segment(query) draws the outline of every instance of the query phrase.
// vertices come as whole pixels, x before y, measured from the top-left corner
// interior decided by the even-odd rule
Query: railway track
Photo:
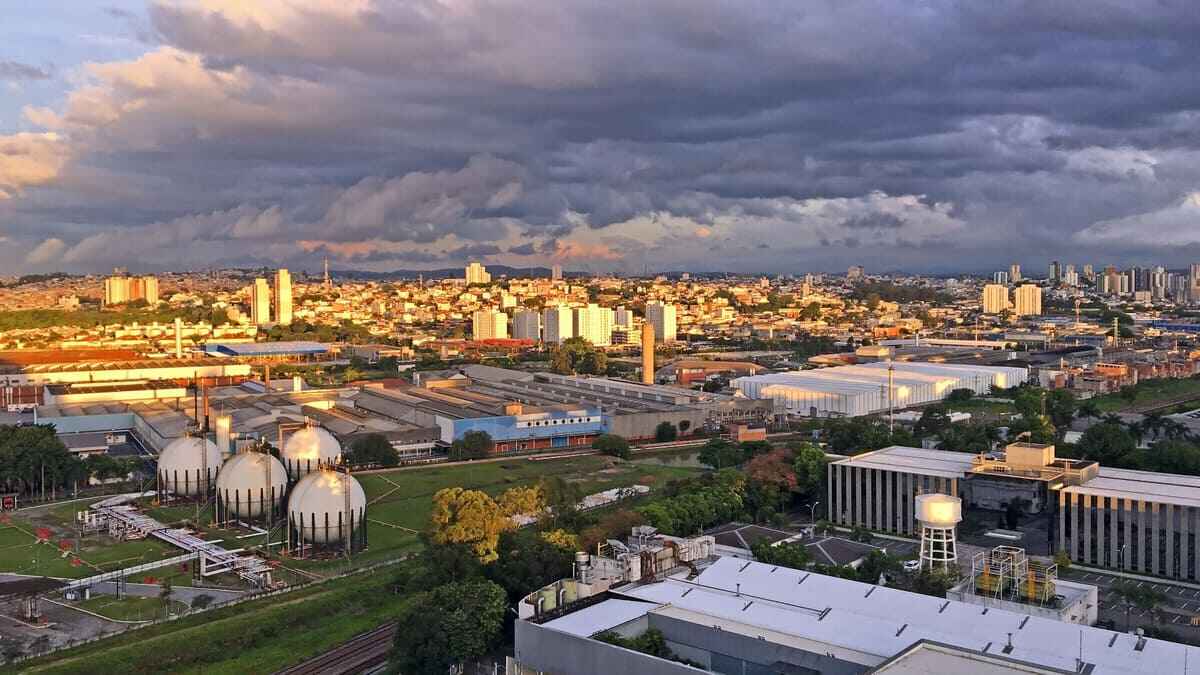
[[[296,665],[277,672],[276,675],[355,675],[374,668],[385,662],[393,644],[393,638],[396,626],[393,621],[372,630],[354,637],[329,651]]]

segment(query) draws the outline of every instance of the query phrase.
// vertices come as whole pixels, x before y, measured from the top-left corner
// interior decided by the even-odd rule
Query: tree
[[[806,547],[802,544],[797,542],[783,542],[773,545],[763,538],[750,547],[755,560],[766,564],[775,565],[802,570],[807,568],[811,562],[811,558]]]
[[[159,598],[162,603],[163,607],[164,616],[169,614],[169,610],[172,592],[173,590],[171,581],[169,577],[164,577],[159,584]]]
[[[1089,399],[1079,403],[1077,407],[1077,417],[1086,418],[1098,419],[1102,417],[1103,413],[1095,401]]]
[[[385,467],[393,467],[399,464],[399,454],[384,435],[376,433],[372,433],[357,438],[351,443],[347,457],[348,463],[361,466],[368,465],[373,465]]]
[[[583,374],[604,375],[607,369],[607,355],[601,350],[597,350],[587,339],[580,337],[573,337],[565,340],[560,344],[552,348],[550,357],[551,371],[560,374]]]
[[[796,480],[796,486],[795,490],[809,500],[819,496],[825,488],[827,480],[828,459],[825,453],[820,447],[810,443],[800,443],[789,446],[793,453],[793,469]]]
[[[1058,428],[1067,428],[1075,416],[1078,407],[1078,403],[1074,394],[1066,389],[1055,389],[1049,391],[1045,398],[1046,412],[1052,424]]]
[[[596,524],[583,529],[580,534],[580,550],[593,551],[598,544],[610,539],[622,539],[628,535],[633,527],[644,524],[646,520],[644,516],[636,511],[624,509],[619,509],[602,516]]]
[[[1076,446],[1084,458],[1096,460],[1102,465],[1122,466],[1130,454],[1136,450],[1137,444],[1133,436],[1119,423],[1107,422],[1102,422],[1089,427],[1082,435]]]
[[[919,437],[923,437],[937,434],[952,424],[947,408],[940,405],[933,405],[925,408],[914,429],[914,434]]]
[[[768,441],[745,441],[739,444],[745,458],[749,459],[759,455],[772,452],[774,448]]]
[[[676,440],[678,434],[675,425],[668,421],[663,421],[656,426],[655,433],[655,438],[656,442],[670,442]]]
[[[741,448],[722,438],[711,438],[698,453],[698,461],[702,464],[718,470],[729,467],[737,467],[745,461],[745,454]]]
[[[471,459],[476,459],[485,457],[493,451],[494,444],[490,435],[483,431],[474,430],[466,432],[461,438],[455,440],[451,445],[449,452],[450,459],[457,461]]]
[[[32,493],[43,493],[50,497],[56,496],[57,489],[88,478],[88,470],[83,461],[70,453],[58,437],[54,425],[0,425],[0,482],[15,490]]]
[[[748,479],[746,495],[747,510],[753,514],[757,522],[771,519],[777,512],[784,512],[792,492],[797,487],[797,479],[792,464],[792,456],[790,450],[780,449],[753,458],[746,465],[745,472]]]
[[[953,390],[946,396],[945,400],[948,402],[960,403],[970,401],[974,396],[974,390],[967,388],[958,388]]]
[[[501,535],[498,546],[498,558],[486,568],[486,575],[493,581],[505,589],[510,606],[523,597],[558,580],[571,576],[574,548],[561,546],[532,530],[527,529],[506,532]]]
[[[630,443],[624,438],[615,434],[602,434],[595,439],[592,444],[594,448],[605,454],[627,460],[630,456]]]
[[[501,533],[514,527],[513,522],[497,502],[484,492],[455,487],[439,490],[434,496],[430,519],[432,540],[438,544],[465,544],[471,547],[481,562],[487,563],[497,559],[496,545]]]
[[[1126,631],[1130,630],[1130,611],[1135,608],[1157,615],[1159,606],[1167,601],[1166,595],[1150,586],[1134,584],[1123,580],[1119,580],[1110,585],[1110,590],[1121,602],[1125,608]]]
[[[397,618],[400,627],[397,631],[391,659],[396,668],[407,675],[444,675],[451,666],[482,657],[496,647],[502,632],[508,603],[505,589],[490,581],[476,580],[439,586],[404,605]]]

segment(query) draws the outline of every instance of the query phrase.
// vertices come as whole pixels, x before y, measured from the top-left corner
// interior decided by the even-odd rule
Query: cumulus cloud
[[[1200,192],[1193,192],[1167,207],[1122,218],[1098,222],[1079,232],[1074,237],[1077,242],[1088,245],[1113,245],[1142,248],[1167,248],[1200,245]]]
[[[59,259],[61,255],[66,248],[66,244],[62,240],[55,238],[51,238],[43,241],[30,251],[27,257],[27,262],[32,265],[40,265],[53,262]]]
[[[50,78],[52,74],[49,69],[39,67],[15,61],[7,60],[0,60],[0,80],[18,81],[27,80],[45,80]]]
[[[61,240],[66,261],[96,270],[128,256],[207,264],[239,260],[306,261],[322,255],[380,270],[391,264],[441,264],[470,255],[525,264],[540,256],[624,269],[667,266],[774,271],[843,267],[846,257],[869,265],[931,268],[994,266],[997,254],[1035,264],[1066,240],[1092,242],[1118,261],[1125,251],[1109,230],[1133,214],[1153,214],[1200,186],[1200,80],[1194,77],[1200,19],[1188,3],[1133,4],[1117,1],[1081,5],[933,4],[694,0],[688,3],[580,0],[528,3],[355,0],[150,0],[143,53],[125,60],[88,62],[71,69],[62,104],[27,106],[21,132],[0,136],[0,210],[28,243]],[[0,61],[0,78],[38,74]]]

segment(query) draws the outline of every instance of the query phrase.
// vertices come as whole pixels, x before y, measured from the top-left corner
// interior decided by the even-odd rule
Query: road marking
[[[1142,587],[1143,586],[1143,582],[1139,581],[1137,584],[1138,587]]]
[[[1175,615],[1172,620],[1173,625],[1174,624],[1179,622],[1181,617],[1179,615]]]
[[[1198,590],[1194,592],[1192,597],[1195,598],[1200,597],[1200,590]]]
[[[1186,602],[1184,602],[1181,607],[1182,609],[1186,611],[1188,608],[1188,603]]]

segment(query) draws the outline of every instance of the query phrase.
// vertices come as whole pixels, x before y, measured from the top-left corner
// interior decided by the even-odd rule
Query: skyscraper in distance
[[[563,273],[561,264],[553,264],[551,270],[551,279],[557,281],[563,278]]]
[[[1021,273],[1021,267],[1018,263],[1014,263],[1010,265],[1009,272],[1009,278],[1011,282],[1016,283],[1022,280]]]
[[[491,309],[481,309],[474,312],[472,318],[472,336],[474,340],[507,339],[508,335],[507,314]]]
[[[293,314],[293,306],[292,283],[289,271],[285,268],[279,268],[275,275],[274,293],[275,319],[277,324],[286,326],[292,324]]]
[[[484,266],[477,262],[470,262],[465,269],[465,279],[467,284],[486,284],[491,282],[491,276],[486,270]]]
[[[562,305],[546,308],[543,313],[543,341],[547,344],[560,344],[565,340],[573,336],[573,316],[570,308]]]
[[[656,340],[663,343],[674,342],[677,337],[677,311],[674,305],[662,303],[658,301],[652,301],[646,305],[646,321],[653,324]]]
[[[527,310],[517,310],[513,317],[513,326],[512,337],[516,339],[528,339],[537,341],[541,339],[541,316],[539,312],[525,309]]]
[[[270,323],[271,315],[271,297],[270,288],[266,279],[261,277],[255,279],[254,283],[248,288],[248,298],[251,322],[258,326],[262,326]]]
[[[1019,316],[1038,316],[1042,314],[1042,289],[1036,285],[1030,284],[1023,284],[1016,289],[1014,293],[1015,302],[1014,313]]]

